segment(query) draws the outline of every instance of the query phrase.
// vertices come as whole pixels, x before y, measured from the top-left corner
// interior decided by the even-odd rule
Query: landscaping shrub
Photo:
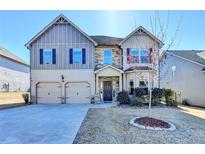
[[[164,90],[159,88],[154,88],[152,91],[152,98],[154,99],[161,100],[162,97],[164,97]]]
[[[23,94],[22,95],[22,96],[26,105],[27,104],[29,103],[29,94],[25,93]]]
[[[142,88],[135,88],[134,91],[134,96],[138,97],[142,97],[142,96],[146,95],[146,91]]]
[[[130,104],[131,106],[142,107],[145,102],[143,98],[139,97],[134,97],[136,96],[132,97]]]
[[[160,102],[160,100],[156,99],[152,99],[151,104],[153,106],[157,106]]]
[[[174,91],[170,89],[163,89],[164,92],[165,102],[169,102],[168,101],[173,99],[174,95]]]
[[[118,93],[117,97],[117,101],[121,104],[129,104],[129,97],[128,92],[124,91],[122,91]]]
[[[166,103],[167,106],[177,107],[178,106],[178,102],[176,100],[172,99],[170,101],[169,99]]]

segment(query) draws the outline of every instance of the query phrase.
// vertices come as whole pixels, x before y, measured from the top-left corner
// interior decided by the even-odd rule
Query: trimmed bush
[[[176,100],[172,99],[170,101],[169,99],[166,103],[167,106],[176,107],[178,106],[178,102]]]
[[[168,101],[173,99],[174,95],[174,91],[170,89],[163,89],[164,91],[165,102],[169,102]]]
[[[152,99],[151,104],[153,106],[157,106],[160,102],[160,100],[156,99]]]
[[[117,101],[121,104],[129,104],[129,96],[127,91],[122,91],[118,93],[117,97]]]
[[[163,99],[164,95],[164,90],[159,88],[154,88],[152,91],[152,98],[155,99],[159,100],[160,101],[162,97]]]
[[[26,105],[27,104],[29,103],[29,94],[25,93],[23,94],[22,95],[22,96]]]
[[[145,102],[144,99],[143,99],[140,97],[134,97],[136,96],[132,97],[130,105],[132,106],[141,107],[142,107]]]
[[[135,88],[134,91],[134,96],[139,97],[145,96],[146,95],[146,91],[142,88]]]

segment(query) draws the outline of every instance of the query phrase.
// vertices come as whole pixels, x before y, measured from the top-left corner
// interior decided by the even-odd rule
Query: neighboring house
[[[2,47],[0,47],[0,92],[4,92],[21,91],[28,91],[30,87],[30,74],[29,65],[21,59],[10,52],[6,49]]]
[[[205,79],[205,51],[197,51],[193,50],[187,51],[184,50],[180,51],[167,51],[162,54],[160,65],[160,72],[161,88],[170,88],[176,91],[178,101],[181,102],[185,99],[187,99],[190,104],[192,105],[205,107],[205,85],[204,87]]]
[[[125,38],[119,38],[104,36],[89,36],[63,15],[60,15],[56,18],[34,37],[25,46],[30,50],[31,68],[31,90],[32,102],[37,103],[89,103],[92,95],[93,96],[97,94],[100,95],[103,101],[115,101],[118,91],[127,90],[131,94],[133,94],[133,88],[136,87],[148,88],[152,84],[156,87],[158,87],[158,54],[152,55],[153,66],[150,66],[149,61],[149,55],[150,51],[157,52],[164,44],[144,28],[140,26]],[[149,76],[153,75],[154,79],[153,82],[149,82]]]

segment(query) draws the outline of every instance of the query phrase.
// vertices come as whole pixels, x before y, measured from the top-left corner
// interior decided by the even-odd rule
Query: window
[[[148,82],[144,81],[139,81],[139,86],[140,88],[144,88],[147,87]]]
[[[129,94],[132,95],[133,95],[134,89],[134,82],[131,80],[129,83]]]
[[[107,65],[112,64],[112,51],[110,50],[104,50],[104,64],[109,64]]]
[[[148,50],[144,49],[141,49],[140,51],[141,63],[148,63],[149,61],[149,54]]]
[[[52,49],[45,49],[43,52],[43,64],[52,64],[53,62],[53,60]]]
[[[73,64],[82,64],[82,50],[73,50]]]
[[[129,63],[139,63],[139,50],[137,49],[131,49],[130,52]]]

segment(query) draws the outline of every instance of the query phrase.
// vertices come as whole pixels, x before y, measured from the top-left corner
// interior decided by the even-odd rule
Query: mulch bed
[[[140,117],[142,118],[137,118],[134,122],[141,125],[146,126],[153,127],[166,128],[170,128],[171,127],[170,124],[164,121],[157,119],[149,117]]]

